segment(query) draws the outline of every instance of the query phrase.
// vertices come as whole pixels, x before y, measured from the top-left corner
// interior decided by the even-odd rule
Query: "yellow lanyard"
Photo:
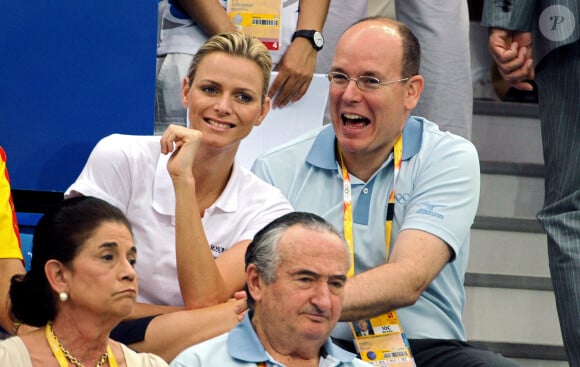
[[[354,276],[354,249],[353,226],[353,220],[352,197],[350,176],[343,160],[342,154],[339,147],[339,153],[343,179],[343,209],[344,237],[348,244],[351,254],[351,267],[348,273],[348,277]],[[386,246],[386,255],[387,261],[389,256],[392,228],[392,223],[394,215],[395,197],[395,185],[400,169],[402,161],[402,136],[400,136],[395,143],[393,152],[394,160],[394,170],[393,187],[390,193],[387,210],[386,225],[386,236],[385,240]]]
[[[47,324],[45,330],[45,336],[53,354],[57,360],[60,367],[69,367],[69,362],[61,348],[60,349],[59,343],[55,336],[52,332],[49,324]],[[118,367],[116,360],[112,351],[109,345],[107,345],[108,362],[110,367]]]

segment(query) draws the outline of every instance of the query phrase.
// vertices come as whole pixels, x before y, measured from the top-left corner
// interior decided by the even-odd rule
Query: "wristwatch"
[[[298,30],[296,31],[295,31],[292,37],[292,42],[297,37],[303,37],[309,39],[315,49],[315,50],[320,51],[323,47],[324,43],[324,39],[321,32],[314,30]]]

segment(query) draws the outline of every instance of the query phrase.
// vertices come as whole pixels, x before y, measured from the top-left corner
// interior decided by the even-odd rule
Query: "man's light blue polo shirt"
[[[190,347],[181,352],[171,363],[170,367],[190,367],[213,366],[225,367],[238,366],[255,366],[259,363],[267,361],[267,366],[283,366],[267,353],[257,335],[251,323],[249,315],[230,332]],[[340,348],[328,340],[322,347],[323,354],[320,359],[319,367],[372,367],[372,365],[357,359],[355,355]]]
[[[403,130],[403,162],[396,182],[395,213],[393,223],[392,244],[400,231],[406,229],[418,229],[435,235],[445,241],[453,251],[453,258],[424,292],[415,304],[397,311],[403,327],[410,339],[466,339],[461,317],[465,300],[463,283],[468,259],[470,229],[478,207],[480,178],[479,161],[475,147],[468,141],[458,136],[438,130],[437,125],[422,118],[410,116]],[[259,157],[252,169],[258,176],[280,189],[296,210],[316,213],[333,223],[339,230],[343,230],[343,180],[335,152],[335,136],[332,126],[328,125],[319,130],[281,146]],[[393,186],[393,158],[391,153],[379,170],[366,183],[351,175],[354,225],[355,268],[356,274],[386,263],[385,222],[389,194]],[[332,335],[344,339],[352,339],[350,330],[342,322]]]

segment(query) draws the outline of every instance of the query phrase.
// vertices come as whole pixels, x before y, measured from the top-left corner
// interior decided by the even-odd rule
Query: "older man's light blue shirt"
[[[213,366],[225,367],[242,366],[255,366],[259,363],[266,362],[268,366],[284,366],[275,360],[265,350],[252,325],[248,315],[232,331],[188,348],[179,354],[171,363],[170,367],[190,367]],[[329,340],[321,347],[320,367],[371,367],[372,365],[357,359],[355,355],[340,348]]]

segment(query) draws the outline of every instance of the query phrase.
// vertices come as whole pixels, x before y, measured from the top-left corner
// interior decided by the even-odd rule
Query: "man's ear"
[[[47,261],[44,268],[47,279],[52,289],[57,293],[64,292],[68,292],[68,285],[66,277],[66,268],[60,261],[52,259],[52,260]]]
[[[264,285],[265,285],[255,264],[248,264],[246,271],[246,280],[248,288],[248,291],[251,295],[253,299],[257,301],[261,299]]]
[[[409,78],[411,79],[407,82],[406,87],[405,108],[409,111],[415,108],[419,101],[424,85],[424,78],[420,75],[415,75]]]

